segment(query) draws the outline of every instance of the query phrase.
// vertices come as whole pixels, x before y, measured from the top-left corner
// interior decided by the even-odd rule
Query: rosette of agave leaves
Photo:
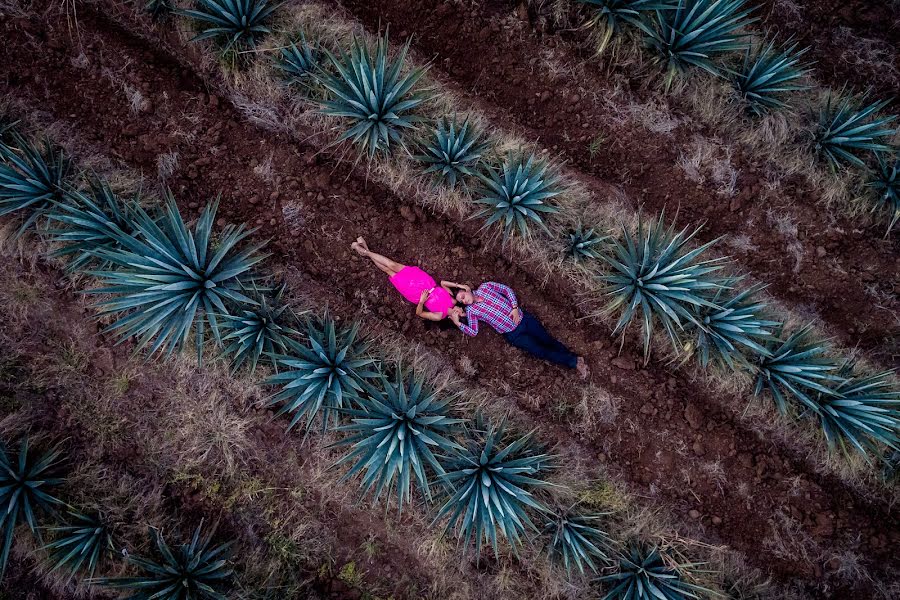
[[[646,33],[650,33],[648,18],[654,11],[673,10],[677,5],[677,0],[576,0],[588,7],[591,13],[588,24],[598,29],[600,37],[598,44],[597,53],[602,54],[606,49],[613,38],[621,34],[626,26],[632,26]]]
[[[270,33],[267,23],[278,6],[267,0],[194,0],[195,4],[193,9],[177,12],[196,21],[201,31],[191,41],[210,39],[218,40],[224,53],[232,49],[254,48],[257,40],[263,35]],[[155,6],[152,1],[147,8]],[[157,1],[157,5],[163,4]]]
[[[879,116],[879,112],[889,105],[890,100],[877,101],[866,104],[866,97],[857,98],[841,93],[831,93],[819,113],[818,120],[813,136],[813,149],[817,156],[825,160],[832,171],[837,171],[845,165],[851,165],[861,168],[867,167],[863,156],[867,153],[889,153],[893,150],[888,144],[897,131],[891,124],[897,119],[896,115]]]
[[[664,555],[659,546],[633,542],[618,558],[618,566],[614,573],[602,576],[600,580],[608,585],[608,592],[603,596],[603,600],[686,600],[718,595],[710,589],[689,580],[690,576],[698,571],[702,564],[692,563],[681,563]]]
[[[432,174],[439,180],[454,188],[459,182],[476,175],[476,166],[490,145],[483,137],[481,132],[476,129],[467,118],[460,124],[456,118],[443,117],[436,124],[419,146],[420,153],[413,158],[426,165],[425,174]]]

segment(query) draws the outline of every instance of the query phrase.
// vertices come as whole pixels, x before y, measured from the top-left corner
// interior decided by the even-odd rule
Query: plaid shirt
[[[478,334],[480,320],[485,322],[495,329],[498,333],[504,334],[512,331],[517,327],[510,314],[518,305],[517,299],[511,288],[503,284],[492,282],[484,282],[473,292],[477,300],[465,308],[468,324],[461,323],[459,327],[462,332],[470,337]]]

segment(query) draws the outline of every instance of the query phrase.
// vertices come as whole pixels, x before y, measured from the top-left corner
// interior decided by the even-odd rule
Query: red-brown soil
[[[799,176],[783,183],[780,194],[762,200],[764,157],[733,155],[730,160],[739,173],[734,197],[722,197],[709,187],[689,180],[676,164],[696,133],[713,137],[717,132],[690,123],[676,128],[671,135],[656,134],[631,123],[610,128],[605,96],[612,96],[615,83],[598,69],[574,69],[588,58],[588,52],[565,40],[584,37],[583,32],[537,30],[518,2],[498,0],[476,3],[435,3],[424,0],[345,0],[341,2],[372,31],[388,27],[396,40],[412,36],[413,46],[424,59],[432,61],[432,73],[476,100],[498,123],[508,123],[525,137],[557,150],[586,184],[596,178],[623,188],[635,208],[642,207],[652,213],[665,209],[685,223],[707,223],[700,239],[707,240],[722,236],[749,236],[752,246],[748,252],[719,246],[719,254],[733,253],[740,266],[768,285],[770,294],[804,314],[812,313],[822,318],[842,343],[859,347],[887,365],[900,365],[900,327],[895,285],[900,279],[900,237],[883,240],[883,223],[864,228],[840,215],[828,215]],[[653,75],[647,82],[624,81],[639,102],[655,100],[668,104],[652,84]],[[797,241],[777,234],[771,221],[774,215],[783,215],[797,227]],[[550,70],[541,57],[549,51],[564,68]],[[589,144],[600,133],[605,142],[592,152]],[[887,299],[876,302],[865,286]],[[797,272],[797,254],[802,256]]]
[[[712,393],[693,385],[685,375],[655,361],[643,369],[628,352],[618,359],[605,329],[581,320],[571,287],[557,277],[545,284],[529,273],[528,265],[514,265],[480,243],[474,223],[453,224],[424,212],[365,179],[364,172],[333,164],[313,145],[269,132],[244,122],[233,106],[205,90],[201,76],[176,62],[163,43],[150,45],[86,7],[79,12],[79,38],[72,38],[64,18],[57,15],[8,20],[1,26],[11,54],[0,68],[7,85],[37,117],[56,124],[84,147],[92,145],[153,178],[160,154],[178,152],[178,168],[169,181],[184,211],[196,210],[209,199],[222,192],[222,217],[260,225],[260,235],[272,238],[273,264],[298,270],[323,303],[342,316],[359,316],[367,325],[398,332],[454,361],[467,356],[473,363],[472,383],[493,387],[505,381],[524,416],[574,447],[587,464],[599,459],[638,496],[649,497],[674,511],[682,534],[734,548],[780,584],[796,585],[814,594],[865,597],[873,591],[868,583],[843,579],[832,556],[852,551],[865,558],[877,577],[887,577],[898,561],[891,549],[900,539],[900,526],[890,507],[877,498],[863,497],[834,477],[822,475],[796,450],[764,440],[723,409]],[[580,389],[573,375],[520,356],[488,332],[469,342],[454,332],[427,327],[395,295],[377,271],[350,255],[348,243],[360,233],[375,247],[445,278],[477,281],[501,276],[518,291],[526,307],[587,357],[594,368],[594,382],[620,400],[617,420],[578,432],[559,410],[580,402]],[[804,557],[780,553],[765,543],[781,518],[789,519],[799,534],[823,548],[824,555]],[[125,93],[125,84],[143,97],[134,108]],[[698,466],[718,464],[727,480]],[[424,248],[447,248],[443,255],[425,254]],[[687,517],[692,509],[700,516],[694,522]]]

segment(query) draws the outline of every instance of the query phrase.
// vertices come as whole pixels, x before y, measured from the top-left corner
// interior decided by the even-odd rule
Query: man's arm
[[[508,301],[512,304],[513,308],[518,308],[518,303],[516,295],[509,286],[495,282],[488,282],[482,285],[492,292],[497,293],[507,298]]]
[[[468,323],[464,324],[459,321],[458,317],[452,317],[453,322],[457,325],[461,332],[468,336],[473,337],[477,335],[479,330],[479,322],[474,310],[468,310],[466,311]]]

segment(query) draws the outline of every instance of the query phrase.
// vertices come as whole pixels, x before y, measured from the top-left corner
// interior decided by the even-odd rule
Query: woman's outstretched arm
[[[442,288],[453,296],[454,294],[451,288],[456,288],[465,290],[467,292],[471,292],[471,288],[469,285],[461,284],[449,281],[443,280],[440,283]]]

